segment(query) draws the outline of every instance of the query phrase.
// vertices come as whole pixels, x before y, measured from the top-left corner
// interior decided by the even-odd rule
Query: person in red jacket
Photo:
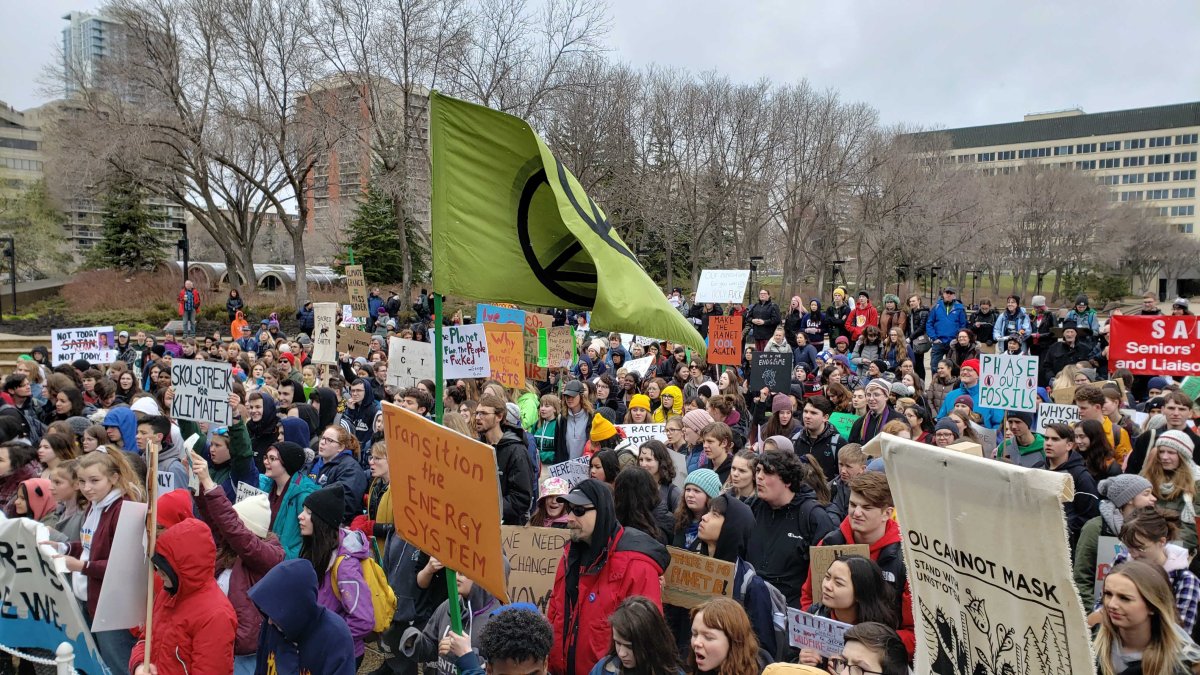
[[[603,483],[592,478],[582,482],[566,495],[557,499],[569,509],[568,527],[571,538],[558,565],[546,615],[554,631],[554,640],[549,659],[549,672],[561,675],[588,675],[594,665],[608,653],[612,635],[607,619],[626,598],[637,595],[646,597],[661,609],[661,589],[659,579],[671,561],[666,548],[650,535],[630,527],[623,527],[616,518],[612,491]]]
[[[184,337],[196,337],[196,317],[199,311],[201,303],[199,292],[195,289],[192,281],[187,280],[178,295],[178,312],[182,319]]]
[[[900,625],[897,632],[903,641],[911,661],[914,655],[915,637],[911,594],[904,565],[900,529],[894,518],[894,504],[886,476],[877,472],[866,472],[850,480],[850,494],[848,514],[837,530],[825,536],[817,546],[865,544],[869,547],[869,558],[878,564],[886,581],[891,584],[900,603]],[[800,606],[805,612],[814,604],[812,571],[802,587]]]
[[[202,673],[232,673],[237,622],[235,611],[214,578],[216,550],[209,526],[194,517],[169,527],[157,540],[152,560],[157,574],[162,578],[164,590],[154,596],[152,641],[148,668],[144,664],[146,644],[143,638],[133,647],[128,669],[135,675],[184,675]]]
[[[853,309],[848,315],[845,322],[845,326],[852,344],[858,340],[867,326],[878,326],[879,322],[878,311],[871,303],[869,294],[865,291],[860,291]]]

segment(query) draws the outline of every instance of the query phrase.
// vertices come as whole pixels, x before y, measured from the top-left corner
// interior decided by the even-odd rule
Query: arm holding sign
[[[259,538],[244,525],[220,486],[213,482],[204,458],[194,453],[191,457],[192,465],[200,483],[200,493],[196,502],[201,518],[208,523],[241,559],[248,570],[258,575],[266,574],[271,568],[283,561],[284,553],[277,537],[271,534],[265,539]]]

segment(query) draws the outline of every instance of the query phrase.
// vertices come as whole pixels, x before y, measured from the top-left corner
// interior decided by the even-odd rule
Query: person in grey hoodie
[[[438,675],[457,675],[457,659],[450,654],[439,654],[441,643],[448,638],[450,628],[449,599],[436,609],[423,629],[411,627],[405,630],[400,640],[400,653],[419,664],[435,661]],[[470,636],[473,649],[479,649],[479,640],[484,628],[493,617],[495,612],[503,603],[464,575],[456,575],[458,593],[455,599],[459,603],[463,634]],[[506,579],[510,571],[509,561],[505,557],[504,568]]]

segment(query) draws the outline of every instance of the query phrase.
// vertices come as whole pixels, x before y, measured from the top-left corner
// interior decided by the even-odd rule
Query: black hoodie
[[[373,439],[376,417],[382,414],[381,406],[376,400],[370,379],[359,378],[364,386],[364,396],[362,402],[353,408],[348,406],[343,412],[341,423],[347,429],[357,438],[360,448],[360,462],[366,469],[369,456],[369,450]],[[320,417],[324,418],[325,406],[322,401]]]
[[[1063,503],[1064,515],[1067,521],[1070,547],[1073,554],[1083,525],[1089,520],[1099,515],[1099,499],[1096,481],[1087,470],[1082,455],[1071,450],[1065,462],[1056,468],[1050,469],[1048,462],[1040,468],[1069,474],[1073,478],[1075,496],[1072,501]]]
[[[745,557],[763,579],[773,584],[784,594],[790,607],[798,607],[802,588],[809,565],[809,548],[838,526],[838,520],[819,503],[811,487],[802,484],[791,487],[795,495],[788,504],[776,509],[760,498],[752,498],[749,503],[756,520]]]

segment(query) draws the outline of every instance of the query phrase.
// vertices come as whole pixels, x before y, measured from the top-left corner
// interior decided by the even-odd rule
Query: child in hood
[[[39,477],[26,480],[19,484],[16,496],[13,502],[13,512],[16,517],[25,517],[39,522],[51,529],[57,526],[57,516],[55,512],[57,503],[52,491],[51,480]]]

